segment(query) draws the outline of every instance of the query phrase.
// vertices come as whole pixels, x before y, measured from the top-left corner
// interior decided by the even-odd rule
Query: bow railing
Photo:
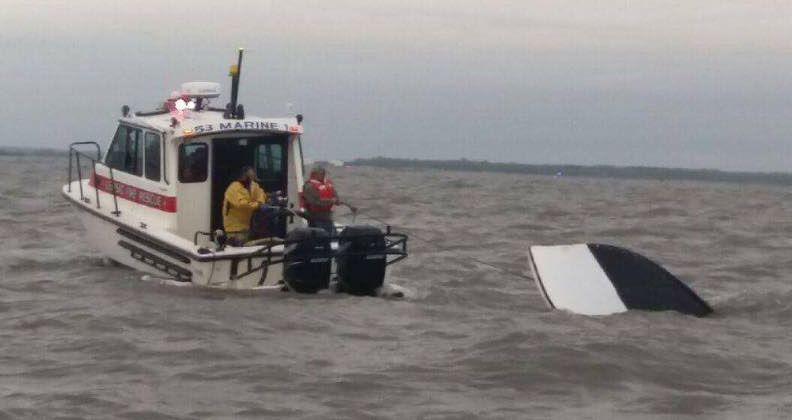
[[[86,203],[91,203],[90,199],[83,190],[83,175],[81,158],[91,161],[91,177],[93,177],[92,183],[95,191],[95,202],[97,210],[101,208],[99,190],[99,181],[96,172],[97,165],[107,168],[109,172],[111,182],[109,191],[113,197],[114,211],[111,213],[117,217],[120,215],[116,191],[113,168],[107,165],[101,161],[101,148],[98,143],[90,141],[84,142],[74,142],[69,145],[69,165],[67,191],[72,193],[72,183],[74,179],[74,170],[76,166],[78,186],[79,186],[80,200]],[[79,146],[94,146],[96,150],[96,157],[91,156],[79,150]]]

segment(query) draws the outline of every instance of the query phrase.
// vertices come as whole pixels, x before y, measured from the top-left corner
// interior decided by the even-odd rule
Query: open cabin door
[[[260,134],[243,137],[223,138],[213,138],[213,156],[211,226],[212,230],[223,229],[222,207],[225,190],[236,178],[241,168],[248,166],[254,167],[261,186],[268,195],[276,191],[282,191],[285,195],[288,190],[288,134],[275,134],[265,135]],[[287,222],[283,220],[279,229],[279,236],[285,236]]]

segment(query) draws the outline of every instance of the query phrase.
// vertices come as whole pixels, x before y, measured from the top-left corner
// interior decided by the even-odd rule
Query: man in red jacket
[[[317,166],[312,169],[309,179],[303,186],[303,205],[310,227],[316,227],[324,229],[331,234],[335,234],[335,228],[332,216],[333,207],[337,205],[344,205],[350,208],[354,214],[358,211],[355,207],[341,201],[333,184],[327,176],[326,170],[322,166]]]

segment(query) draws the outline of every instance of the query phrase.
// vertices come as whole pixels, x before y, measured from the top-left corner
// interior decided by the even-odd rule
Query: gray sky
[[[306,154],[318,158],[389,157],[487,159],[492,161],[704,167],[734,170],[792,171],[792,2],[787,0],[501,1],[442,0],[438,1],[242,1],[214,0],[154,1],[0,0],[0,81],[1,103],[0,145],[64,147],[71,141],[93,139],[105,144],[111,136],[122,103],[137,109],[151,109],[184,81],[207,80],[223,82],[226,102],[228,90],[227,72],[238,46],[246,47],[240,100],[251,115],[284,116],[287,102],[306,115]]]

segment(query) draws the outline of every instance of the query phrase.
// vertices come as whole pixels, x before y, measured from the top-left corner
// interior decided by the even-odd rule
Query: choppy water
[[[153,419],[229,418],[539,418],[789,418],[792,411],[792,190],[780,187],[682,182],[597,180],[475,173],[394,171],[370,168],[336,169],[332,173],[343,194],[369,215],[384,219],[414,235],[409,259],[392,267],[390,280],[412,290],[409,300],[389,300],[343,296],[252,296],[165,286],[141,281],[138,272],[106,265],[82,239],[83,228],[58,191],[65,178],[65,158],[0,158],[0,234],[3,244],[0,263],[0,418],[110,418]],[[528,245],[594,241],[626,246],[652,257],[688,283],[715,307],[716,315],[702,320],[673,313],[632,312],[608,317],[586,317],[547,310],[532,281],[471,261],[471,256],[513,272],[527,272],[525,252]]]

